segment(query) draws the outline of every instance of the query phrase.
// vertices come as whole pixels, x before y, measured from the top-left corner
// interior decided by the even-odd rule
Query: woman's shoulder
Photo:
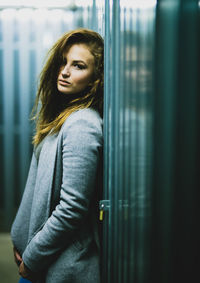
[[[95,124],[101,126],[102,126],[102,119],[99,113],[99,112],[92,108],[83,108],[85,109],[80,109],[76,111],[75,111],[66,119],[65,124],[67,124],[68,125],[80,120],[85,121],[89,123]]]
[[[64,123],[62,128],[64,132],[68,130],[69,128],[73,127],[74,130],[78,130],[78,128],[86,127],[90,127],[94,129],[96,129],[97,132],[102,133],[103,121],[99,113],[99,112],[92,108],[83,108],[85,109],[80,109],[76,111],[75,111],[68,117]]]
[[[89,120],[93,121],[95,118],[95,122],[97,119],[97,121],[102,122],[102,119],[98,111],[93,108],[84,108],[73,112],[68,118],[68,119],[73,120],[78,120],[80,119]]]

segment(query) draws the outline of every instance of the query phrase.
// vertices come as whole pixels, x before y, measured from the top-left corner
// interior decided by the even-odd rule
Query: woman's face
[[[94,72],[94,57],[89,50],[86,45],[81,43],[82,44],[76,44],[72,45],[68,51],[63,56],[64,60],[63,64],[60,69],[57,81],[57,87],[58,91],[64,94],[76,94],[83,91],[88,85],[92,80]]]

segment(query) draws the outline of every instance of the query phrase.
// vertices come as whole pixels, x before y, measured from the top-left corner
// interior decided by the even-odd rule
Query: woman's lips
[[[71,84],[67,81],[61,80],[59,80],[59,84],[64,85],[62,86],[67,86]]]

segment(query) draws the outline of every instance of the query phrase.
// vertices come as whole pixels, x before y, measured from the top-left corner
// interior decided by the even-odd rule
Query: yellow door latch
[[[104,217],[104,212],[109,210],[110,206],[110,200],[101,200],[99,203],[99,211],[100,209],[99,216],[99,220],[102,221],[103,221]]]

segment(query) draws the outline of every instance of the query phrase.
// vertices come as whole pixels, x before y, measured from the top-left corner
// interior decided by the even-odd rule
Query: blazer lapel
[[[54,171],[56,160],[57,147],[58,139],[58,135],[48,135],[45,139],[40,155],[38,164],[38,168],[35,187],[34,190],[33,200],[32,204],[29,231],[29,241],[33,236],[44,224],[48,218],[50,210],[51,198],[52,187],[54,176]]]

